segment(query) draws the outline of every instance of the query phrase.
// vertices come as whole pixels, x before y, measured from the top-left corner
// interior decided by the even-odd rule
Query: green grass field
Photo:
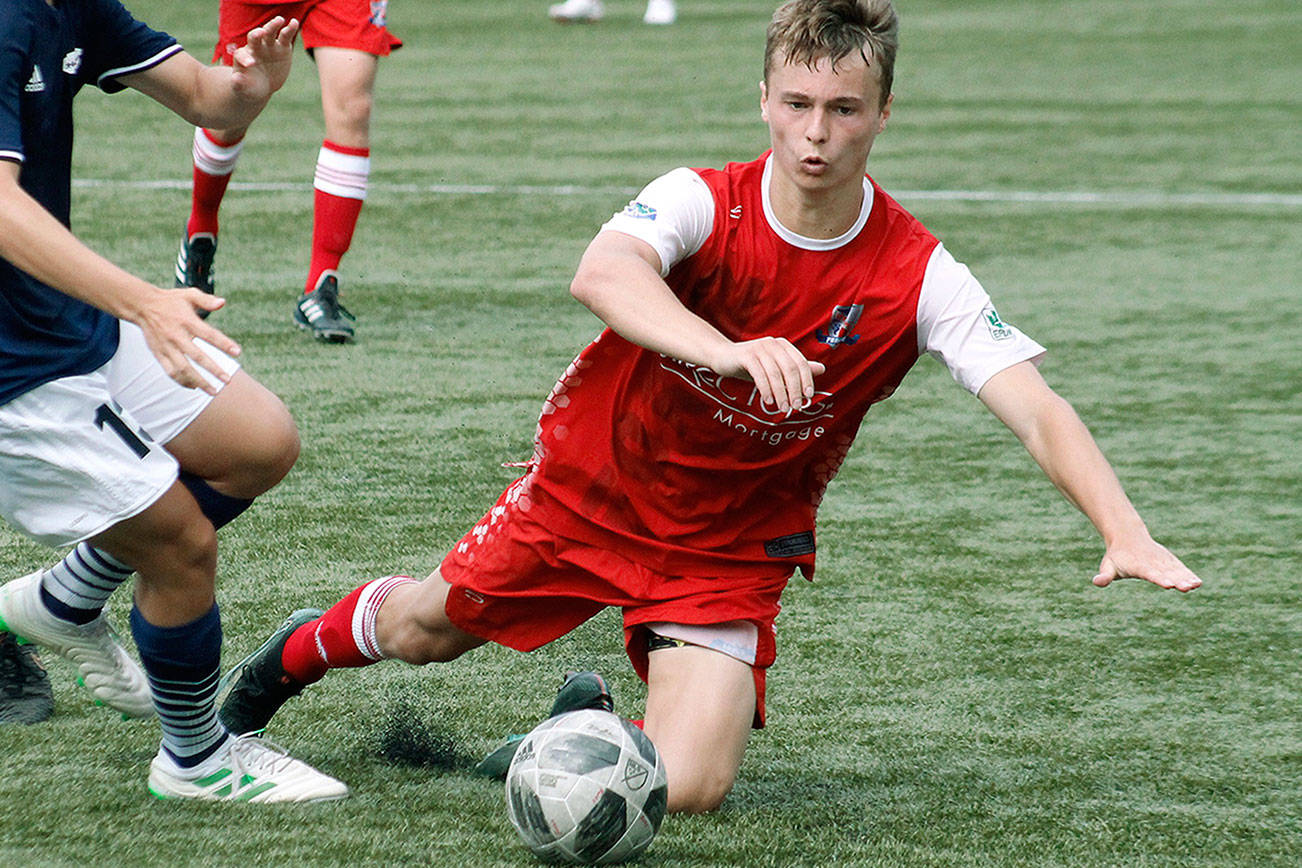
[[[1302,291],[1302,14],[1295,1],[898,0],[903,24],[894,113],[869,170],[970,265],[1009,319],[1051,349],[1042,371],[1091,426],[1153,531],[1204,577],[1204,588],[1185,597],[1134,581],[1099,590],[1088,582],[1103,551],[1090,525],[1056,494],[1011,436],[932,361],[923,361],[894,399],[874,409],[821,513],[819,581],[794,581],[785,598],[766,729],[754,735],[736,790],[716,815],[668,818],[644,865],[1241,866],[1302,864],[1302,471]],[[316,345],[289,324],[306,265],[313,165],[321,134],[317,83],[306,57],[250,135],[224,211],[217,281],[230,306],[212,320],[245,346],[245,367],[284,398],[299,423],[305,450],[294,472],[223,536],[219,586],[229,663],[250,651],[293,607],[330,604],[363,580],[401,570],[423,577],[514,476],[499,464],[527,457],[540,399],[599,324],[566,293],[575,262],[595,229],[645,181],[673,167],[751,158],[767,145],[756,102],[767,1],[682,0],[677,27],[644,28],[641,1],[611,0],[601,26],[560,28],[545,21],[546,0],[485,3],[394,0],[389,23],[408,45],[382,65],[374,130],[372,190],[344,270],[345,299],[359,319],[359,341],[346,347]],[[609,612],[531,656],[488,646],[451,665],[417,670],[395,663],[333,674],[278,715],[270,734],[300,757],[351,784],[353,798],[333,806],[289,808],[158,803],[144,789],[157,725],[120,722],[72,685],[71,665],[51,659],[57,714],[41,727],[0,729],[0,860],[15,865],[533,865],[507,820],[500,787],[468,772],[501,733],[526,730],[546,709],[564,668],[598,668],[610,676],[622,711],[640,717],[644,690],[623,659],[617,613]],[[80,99],[73,228],[98,251],[165,285],[188,202],[190,128],[137,93],[108,97],[90,90]],[[128,6],[206,59],[216,31],[216,0],[136,0]],[[52,564],[55,555],[0,527],[0,577]],[[110,610],[122,625],[129,605],[123,593]]]

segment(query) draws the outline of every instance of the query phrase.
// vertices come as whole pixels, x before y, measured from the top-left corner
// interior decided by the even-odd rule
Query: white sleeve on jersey
[[[697,173],[687,168],[677,168],[652,181],[623,209],[602,226],[600,231],[618,231],[648,243],[657,251],[660,259],[660,276],[665,277],[672,267],[700,250],[712,231],[715,204],[710,189]]]
[[[988,295],[966,266],[958,262],[938,243],[928,263],[920,293],[917,316],[919,349],[937,358],[947,366],[955,380],[975,395],[993,375],[1019,362],[1030,360],[1038,365],[1046,353],[1044,348],[1017,329],[1001,320]]]

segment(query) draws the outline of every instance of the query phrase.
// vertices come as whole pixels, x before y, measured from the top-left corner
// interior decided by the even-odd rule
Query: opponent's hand
[[[236,93],[248,99],[266,99],[283,85],[287,79],[291,68],[294,42],[299,30],[298,19],[290,19],[287,23],[282,16],[276,16],[265,24],[249,32],[246,43],[233,53],[233,86]]]
[[[197,310],[214,311],[224,306],[225,300],[192,288],[170,290],[160,289],[149,305],[134,321],[142,330],[148,346],[170,377],[183,386],[200,389],[210,394],[216,394],[220,386],[199,374],[200,367],[223,385],[231,378],[193,339],[199,338],[232,356],[238,356],[241,350],[238,344],[199,317]]]
[[[1164,588],[1188,592],[1200,587],[1203,582],[1182,561],[1163,546],[1150,538],[1110,546],[1102,559],[1099,570],[1092,580],[1096,586],[1105,587],[1120,578],[1136,578],[1143,579]]]
[[[826,372],[823,363],[808,360],[788,339],[777,337],[763,337],[729,344],[722,357],[712,367],[718,374],[750,380],[754,382],[764,402],[776,405],[784,413],[806,406],[814,396],[814,377]]]

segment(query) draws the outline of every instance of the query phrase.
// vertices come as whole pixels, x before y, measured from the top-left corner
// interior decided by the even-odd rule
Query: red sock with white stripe
[[[187,224],[186,234],[188,239],[198,233],[207,233],[216,237],[218,230],[218,212],[242,147],[242,138],[233,142],[224,142],[216,138],[210,131],[196,127],[192,152],[193,160],[192,208]]]
[[[340,261],[349,248],[367,190],[370,167],[369,148],[350,148],[325,140],[319,153],[314,179],[314,219],[311,261],[305,291],[310,294],[315,288],[322,272],[337,269]]]
[[[313,683],[321,679],[329,669],[363,667],[384,659],[375,631],[376,615],[388,594],[395,588],[416,581],[410,577],[398,575],[375,580],[359,587],[317,619],[306,623],[297,629],[286,642],[282,655],[282,665],[289,674],[303,684]]]

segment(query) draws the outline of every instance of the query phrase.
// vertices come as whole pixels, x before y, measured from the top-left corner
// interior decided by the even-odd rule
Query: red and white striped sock
[[[198,233],[209,233],[216,237],[218,230],[218,212],[230,179],[242,148],[242,139],[232,142],[221,142],[210,131],[197,127],[194,134],[193,161],[192,208],[187,224],[187,239]]]
[[[350,148],[325,140],[319,153],[314,179],[314,219],[311,261],[305,292],[313,291],[322,272],[328,270],[337,270],[340,261],[349,248],[367,190],[370,168],[369,148]]]
[[[287,672],[301,683],[310,684],[321,679],[329,669],[363,667],[384,659],[376,634],[375,617],[388,594],[395,588],[415,581],[410,576],[396,575],[372,581],[356,589],[320,617],[301,626],[287,639],[282,656],[282,664]]]

